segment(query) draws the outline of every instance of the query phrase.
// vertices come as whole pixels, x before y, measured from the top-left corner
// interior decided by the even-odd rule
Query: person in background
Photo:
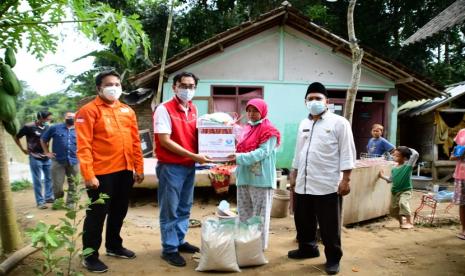
[[[76,136],[74,124],[75,113],[66,111],[64,120],[65,122],[51,126],[48,130],[43,133],[41,137],[41,145],[45,155],[52,160],[51,170],[54,196],[55,200],[64,197],[63,185],[66,176],[68,184],[68,192],[66,200],[66,204],[68,208],[72,207],[76,178],[79,173],[79,168],[76,153]],[[49,150],[49,141],[53,139],[51,153]]]
[[[460,156],[456,156],[452,153],[450,160],[457,160],[456,165],[454,173],[455,184],[455,188],[453,202],[459,206],[459,215],[461,226],[461,232],[456,235],[460,239],[465,240],[465,153]],[[454,139],[455,143],[459,146],[465,146],[465,129],[461,129],[458,133]]]
[[[174,93],[174,97],[158,106],[154,114],[154,124],[155,154],[158,160],[156,168],[156,174],[159,180],[158,196],[160,227],[162,247],[162,259],[174,266],[182,267],[186,265],[185,259],[178,252],[193,253],[200,252],[199,248],[185,241],[185,237],[188,230],[190,214],[193,202],[195,171],[195,162],[201,163],[212,162],[209,158],[198,153],[198,139],[196,126],[197,116],[197,107],[191,102],[199,79],[193,74],[188,72],[183,72],[174,76],[172,88]]]
[[[308,88],[304,98],[309,113],[308,117],[301,121],[298,129],[297,140],[291,174],[291,182],[294,187],[295,210],[294,217],[297,233],[298,249],[288,251],[288,258],[295,259],[315,258],[320,256],[317,241],[317,226],[319,226],[326,258],[325,271],[329,274],[337,274],[340,269],[340,260],[343,254],[341,245],[342,207],[342,197],[350,193],[350,179],[351,171],[355,167],[356,151],[350,123],[343,117],[328,111],[328,94],[324,85],[318,82],[313,82]]]
[[[16,143],[23,153],[29,156],[29,163],[32,176],[35,198],[38,209],[48,209],[46,203],[53,203],[54,201],[51,177],[51,162],[48,156],[45,154],[40,142],[40,137],[49,127],[50,122],[52,119],[52,113],[45,110],[37,113],[37,121],[26,124],[22,127],[14,139]],[[27,149],[24,149],[20,141],[20,139],[26,135]],[[43,176],[43,186],[42,183],[42,174]]]
[[[267,118],[268,108],[266,102],[261,99],[251,99],[246,106],[247,116],[249,121],[244,130],[244,133],[238,143],[236,149],[237,153],[229,157],[231,161],[235,161],[238,166],[236,170],[237,202],[237,206],[240,220],[244,222],[253,216],[259,216],[263,218],[262,237],[262,246],[265,250],[268,246],[268,241],[270,222],[270,218],[273,196],[273,189],[276,189],[276,149],[280,143],[280,133]]]
[[[390,215],[398,219],[401,229],[410,229],[414,227],[409,202],[411,198],[413,189],[411,177],[413,168],[419,156],[418,152],[413,149],[403,146],[399,146],[394,151],[392,155],[394,160],[398,164],[392,168],[390,178],[386,177],[382,169],[379,173],[379,177],[392,184],[391,193],[392,192],[390,210]]]
[[[373,124],[371,132],[372,137],[369,141],[367,145],[367,153],[368,153],[370,157],[376,157],[384,155],[385,153],[389,153],[396,147],[384,138],[382,136],[384,128],[381,124]]]
[[[80,170],[86,186],[89,199],[94,203],[102,192],[110,197],[101,204],[94,204],[87,210],[83,226],[83,233],[82,240],[84,249],[90,248],[94,251],[83,260],[82,264],[90,271],[100,273],[105,272],[109,269],[99,258],[99,250],[102,240],[102,234],[104,223],[106,218],[106,237],[105,241],[106,253],[109,256],[126,259],[132,259],[137,256],[134,252],[123,247],[123,240],[120,234],[124,219],[128,211],[129,197],[133,184],[142,182],[144,178],[143,169],[143,160],[136,115],[130,107],[120,102],[119,98],[122,92],[120,75],[115,71],[111,70],[99,73],[96,78],[97,98],[82,107],[77,113],[75,122],[77,138],[77,155],[80,165]]]

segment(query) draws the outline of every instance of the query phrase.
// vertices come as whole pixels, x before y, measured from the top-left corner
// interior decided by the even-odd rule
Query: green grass
[[[11,190],[14,191],[19,191],[31,188],[32,187],[32,183],[29,180],[25,179],[21,179],[23,180],[18,180],[11,182]]]

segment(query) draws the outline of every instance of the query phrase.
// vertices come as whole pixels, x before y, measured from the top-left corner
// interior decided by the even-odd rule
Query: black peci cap
[[[308,86],[307,91],[305,95],[305,99],[309,93],[320,93],[328,97],[328,94],[326,89],[324,85],[318,82],[313,82]]]

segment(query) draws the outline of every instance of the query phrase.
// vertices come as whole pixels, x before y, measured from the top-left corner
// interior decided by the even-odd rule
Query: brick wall
[[[153,128],[151,104],[151,99],[147,99],[147,100],[140,104],[131,106],[135,112],[137,116],[139,130],[142,130],[149,129],[151,134],[152,132],[153,134]]]

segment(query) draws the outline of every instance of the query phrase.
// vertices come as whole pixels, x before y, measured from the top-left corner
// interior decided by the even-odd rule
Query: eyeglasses
[[[185,89],[195,89],[196,87],[196,85],[194,84],[187,84],[181,83],[177,85],[178,88]]]

